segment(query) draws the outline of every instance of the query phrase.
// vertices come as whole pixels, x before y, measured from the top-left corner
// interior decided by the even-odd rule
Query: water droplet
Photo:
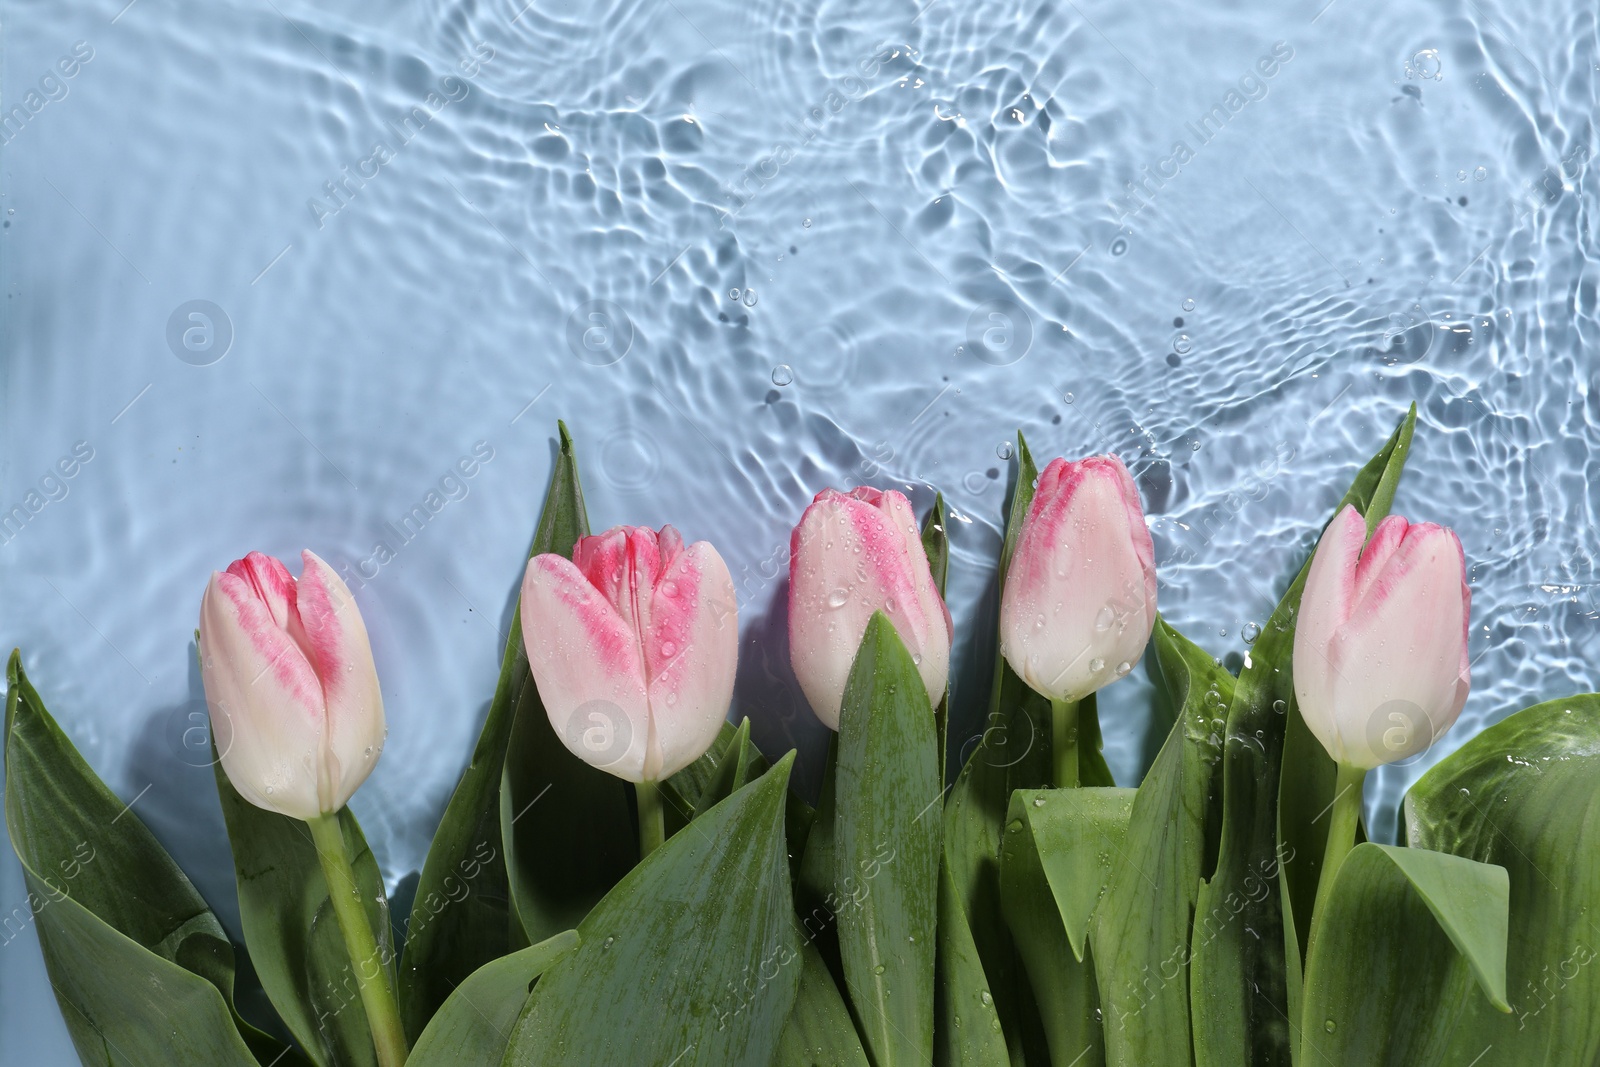
[[[1280,699],[1273,702],[1272,709],[1276,714],[1286,714],[1287,709],[1287,705],[1286,701]]]
[[[673,641],[665,641],[661,646],[661,654],[669,658],[675,656],[678,650],[678,646]]]
[[[364,757],[368,759],[372,757],[374,751],[373,746],[369,745],[364,747]]]
[[[1066,392],[1063,398],[1065,403],[1069,405],[1075,403],[1075,395],[1071,392]]]
[[[742,303],[748,308],[753,307],[757,304],[758,298],[755,290],[746,288],[744,294]]]
[[[274,787],[270,785],[266,785],[264,791],[266,795],[272,795],[274,791]]]
[[[615,936],[607,936],[602,945],[602,949],[609,949],[615,941]]]
[[[1038,808],[1042,808],[1045,804],[1045,799],[1042,795],[1034,798],[1033,805]]]
[[[665,701],[668,707],[675,706],[678,700],[677,693],[669,691],[666,696]]]
[[[1442,80],[1442,63],[1437,49],[1427,48],[1416,51],[1407,63],[1405,70],[1407,78],[1425,80]]]
[[[1043,629],[1047,621],[1045,615],[1041,614],[1036,615],[1035,624],[1035,629]]]
[[[1123,676],[1131,671],[1132,664],[1126,660],[1117,665],[1115,671],[1118,676]]]
[[[1242,628],[1241,635],[1246,643],[1254,643],[1259,637],[1261,631],[1259,625],[1253,622],[1249,622]]]
[[[873,973],[876,975],[880,975],[884,974],[886,969],[882,963],[873,968]]]
[[[1110,246],[1111,253],[1116,256],[1121,256],[1127,251],[1128,245],[1125,239],[1119,237],[1114,239]]]
[[[1193,439],[1190,444],[1191,450],[1196,452],[1200,450],[1201,444],[1198,439]]]
[[[913,653],[912,658],[914,665],[920,666],[922,661],[922,657],[920,653]]]
[[[802,224],[804,228],[810,228],[813,224],[811,218],[807,217],[808,218],[804,218]]]
[[[1179,355],[1187,355],[1192,349],[1192,338],[1186,333],[1180,333],[1174,339],[1172,345],[1175,353]]]
[[[1104,669],[1105,665],[1105,660],[1100,657],[1093,657],[1089,663],[1089,668],[1093,673],[1097,673]]]
[[[1464,787],[1459,790],[1461,796],[1466,797],[1470,797],[1470,790]]]
[[[781,387],[789,386],[794,380],[793,368],[787,364],[779,364],[772,370],[771,379],[774,385]]]
[[[670,598],[678,596],[678,587],[675,581],[669,579],[663,582],[660,588],[660,592],[665,596]]]
[[[1488,173],[1486,168],[1480,165],[1473,170],[1473,179],[1480,182],[1486,180]]]
[[[1325,1021],[1324,1027],[1325,1031],[1331,1034],[1335,1032],[1336,1028],[1335,1020],[1329,1019]]]
[[[996,455],[1003,460],[1009,460],[1013,454],[1013,450],[1012,445],[1008,442],[1001,442],[996,448]]]
[[[894,598],[890,597],[885,600],[885,607],[886,613],[894,613],[896,609],[896,602]]]
[[[1467,171],[1463,169],[1457,171],[1457,178],[1458,182],[1463,182],[1467,181],[1468,177]]]
[[[729,290],[729,297],[731,300],[738,301],[741,296],[741,289],[737,287],[734,287]]]
[[[1186,298],[1181,305],[1183,310],[1186,312],[1192,312],[1196,306],[1196,301],[1192,298]]]
[[[987,1007],[993,1005],[993,998],[989,991],[985,990],[980,993],[980,1000],[983,1005]]]
[[[1022,823],[1020,819],[1010,821],[1007,826],[1007,833],[1018,833],[1022,828]]]
[[[1099,632],[1104,632],[1108,630],[1115,619],[1116,613],[1113,607],[1108,604],[1103,606],[1097,614],[1094,624],[1095,630]]]

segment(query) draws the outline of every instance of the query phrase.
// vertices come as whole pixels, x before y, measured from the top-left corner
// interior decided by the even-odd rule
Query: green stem
[[[307,820],[327,885],[336,920],[342,934],[368,1022],[380,1067],[401,1067],[407,1059],[408,1049],[395,994],[389,978],[388,961],[382,958],[360,897],[357,880],[347,853],[338,817],[336,813]]]
[[[664,811],[659,789],[655,782],[635,782],[635,790],[639,824],[640,857],[641,861],[665,841]]]
[[[1362,799],[1365,770],[1338,764],[1337,768],[1336,791],[1314,907],[1313,916],[1321,911],[1328,898],[1337,871],[1354,845],[1362,808]]]
[[[1322,854],[1322,872],[1317,879],[1317,900],[1303,921],[1311,924],[1311,934],[1306,940],[1306,957],[1303,961],[1303,973],[1310,974],[1317,952],[1318,946],[1328,934],[1328,899],[1333,896],[1333,881],[1356,842],[1356,827],[1361,823],[1361,785],[1366,780],[1367,772],[1356,767],[1347,767],[1341,763],[1334,786],[1332,819],[1328,824],[1328,843]],[[1302,1026],[1298,1040],[1307,1041],[1308,1026]],[[1316,1023],[1316,1019],[1305,1019],[1302,1023]]]
[[[1078,701],[1052,700],[1052,735],[1054,782],[1056,788],[1072,788],[1079,786],[1079,762],[1078,749],[1079,705]]]

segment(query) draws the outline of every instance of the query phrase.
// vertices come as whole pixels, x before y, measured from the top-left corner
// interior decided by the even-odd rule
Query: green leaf
[[[509,1038],[528,999],[533,981],[558,960],[576,949],[581,939],[576,931],[568,931],[483,965],[462,983],[433,1017],[407,1059],[407,1067],[458,1067],[462,1065],[498,1065],[504,1058]]]
[[[721,765],[695,802],[693,818],[697,818],[757,777],[767,769],[766,764],[749,739],[750,723],[747,718],[742,720],[736,731]]]
[[[1191,928],[1206,849],[1208,813],[1217,799],[1221,737],[1214,725],[1225,716],[1234,693],[1234,679],[1209,655],[1158,617],[1152,636],[1155,664],[1171,704],[1181,711],[1134,799],[1124,846],[1117,854],[1107,890],[1095,912],[1092,938],[1098,986],[1105,1013],[1106,1062],[1114,1067],[1189,1067],[1192,1053],[1187,969]]]
[[[859,1035],[827,965],[814,945],[808,942],[803,945],[801,980],[793,1009],[784,1029],[773,1065],[777,1067],[868,1067],[868,1061]]]
[[[85,1063],[195,1064],[247,1067],[281,1056],[280,1064],[304,1063],[298,1055],[241,1021],[233,1007],[234,953],[225,933],[197,891],[135,813],[102,783],[48,713],[13,651],[9,662],[5,731],[5,804],[8,833],[21,863],[29,894],[27,909],[36,928],[46,968],[74,1044]]]
[[[1134,796],[1134,790],[1087,787],[1045,790],[1019,790],[1012,797],[1001,863],[1001,889],[1004,912],[1026,969],[1045,1030],[1052,1064],[1096,1067],[1104,1062],[1103,1040],[1093,959],[1088,940],[1091,917],[1109,878],[1115,857],[1121,852]]]
[[[1506,955],[1510,881],[1504,868],[1441,852],[1364,843],[1354,847],[1339,867],[1330,894],[1314,919],[1316,935],[1306,971],[1302,1061],[1409,1067],[1414,1065],[1469,1062],[1446,1051],[1468,1005],[1457,990],[1448,989],[1452,960],[1465,965],[1482,991],[1476,998],[1509,1013],[1506,1003]],[[1493,1063],[1532,1063],[1503,1053]],[[1492,1041],[1477,1050],[1480,1057],[1495,1046]],[[1425,1006],[1416,999],[1418,993],[1431,994]],[[1564,1055],[1560,1063],[1583,1062]]]
[[[256,807],[237,794],[218,761],[213,763],[216,785],[231,845],[244,938],[261,985],[296,1041],[318,1065],[375,1065],[373,1042],[348,952],[333,912],[329,889],[306,823]],[[359,884],[359,894],[387,970],[394,971],[391,931],[381,874],[354,816],[346,807],[337,815]]]
[[[931,710],[916,666],[887,616],[875,612],[866,629],[847,682],[840,718],[834,830],[834,888],[840,900],[837,919],[843,972],[855,1013],[875,1067],[926,1066],[932,1057],[934,964],[940,842],[939,800],[942,793]]]
[[[583,1064],[587,1067],[635,1067],[670,1064],[721,1067],[771,1063],[800,982],[800,944],[795,932],[784,835],[785,793],[793,758],[792,752],[760,779],[740,790],[643,859],[588,915],[578,929],[583,943],[541,977],[514,1031],[505,1060],[506,1067]]]
[[[1506,868],[1511,903],[1505,990],[1513,1015],[1498,1012],[1480,990],[1480,982],[1454,946],[1439,937],[1394,941],[1367,959],[1363,971],[1375,994],[1388,991],[1397,1025],[1431,1032],[1436,1056],[1408,1061],[1423,1067],[1467,1064],[1493,1046],[1476,1067],[1552,1067],[1600,1062],[1600,964],[1600,764],[1600,695],[1585,694],[1528,708],[1481,732],[1423,776],[1410,790],[1404,803],[1406,840],[1415,848],[1435,850]]]
[[[1078,707],[1079,725],[1079,734],[1077,750],[1079,759],[1079,785],[1090,787],[1115,787],[1115,781],[1104,758],[1102,733],[1098,718],[1096,694],[1091,694],[1080,702]]]
[[[945,855],[958,905],[987,979],[1013,1063],[1020,1063],[1027,1045],[1029,1001],[1024,977],[1000,908],[999,861],[1002,832],[1011,794],[1015,789],[1042,788],[1051,785],[1050,702],[1032,691],[1012,672],[997,649],[991,698],[981,737],[966,760],[949,795],[944,814]],[[1019,432],[1016,474],[997,580],[999,594],[1003,594],[1004,577],[1032,496],[1037,471],[1024,438]],[[959,1003],[967,990],[958,988],[947,991],[948,1002]],[[943,943],[945,951],[959,951],[959,944]]]
[[[1291,670],[1294,621],[1309,563],[1293,581],[1255,643],[1238,682],[1227,719],[1223,758],[1223,821],[1215,873],[1201,887],[1196,903],[1199,916],[1227,916],[1226,921],[1204,926],[1197,920],[1192,940],[1191,1002],[1197,1067],[1291,1063],[1295,1039],[1290,1022],[1299,1009],[1301,936],[1296,933],[1294,915],[1304,896],[1304,879],[1309,877],[1312,897],[1327,827],[1314,818],[1332,797],[1333,765],[1324,752],[1295,743],[1296,732],[1305,730],[1295,710]],[[1414,406],[1379,452],[1360,472],[1334,513],[1352,503],[1372,520],[1391,498],[1416,423]]]
[[[949,561],[948,517],[942,493],[936,493],[935,501],[921,527],[922,541],[932,577],[942,599],[945,594]],[[942,784],[948,771],[948,739],[949,683],[934,712],[937,737],[938,764]]]
[[[545,718],[529,670],[521,634],[520,612],[514,612],[496,690],[469,764],[454,791],[428,853],[417,888],[399,975],[399,1002],[408,1037],[416,1039],[431,1016],[457,986],[482,965],[526,943],[510,903],[509,877],[503,841],[500,790],[503,765],[514,720]],[[552,551],[568,553],[588,527],[571,439],[564,424],[558,424],[560,447],[530,555]],[[552,784],[551,776],[522,783],[539,789]],[[551,794],[549,807],[567,809],[566,798]]]
[[[934,1063],[939,1067],[1008,1067],[1010,1058],[992,994],[947,863],[942,863],[940,872],[938,928],[939,939],[936,966]]]

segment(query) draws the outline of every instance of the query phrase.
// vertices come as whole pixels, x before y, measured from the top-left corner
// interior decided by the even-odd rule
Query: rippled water
[[[46,502],[0,546],[0,622],[64,726],[103,777],[146,818],[234,929],[227,851],[209,774],[184,732],[203,705],[189,640],[205,575],[251,547],[288,557],[305,545],[356,575],[392,722],[386,756],[354,804],[392,883],[417,866],[490,696],[514,586],[549,470],[555,417],[573,425],[594,523],[666,523],[718,544],[735,576],[746,638],[737,700],[768,750],[797,744],[814,779],[822,740],[787,672],[782,596],[789,528],[825,485],[908,486],[920,508],[941,488],[956,510],[950,603],[959,627],[958,694],[982,693],[1009,439],[1019,425],[1039,456],[1115,450],[1138,475],[1158,548],[1163,611],[1218,657],[1242,656],[1344,485],[1414,399],[1422,416],[1398,511],[1458,528],[1472,570],[1474,688],[1460,725],[1419,762],[1374,775],[1368,809],[1382,835],[1406,784],[1483,725],[1533,701],[1596,687],[1600,648],[1595,479],[1600,453],[1596,110],[1600,47],[1593,4],[1562,2],[1187,5],[936,0],[928,5],[630,0],[391,4],[126,0],[73,5],[5,0],[3,93],[4,504]],[[71,1061],[31,933],[0,948],[0,1054],[8,1064]],[[1112,768],[1129,783],[1145,749],[1149,683],[1139,671],[1101,696]],[[373,545],[434,489],[446,505],[381,567]],[[26,899],[6,849],[0,911]],[[469,481],[448,476],[473,450],[488,458]],[[73,478],[48,477],[77,448]]]

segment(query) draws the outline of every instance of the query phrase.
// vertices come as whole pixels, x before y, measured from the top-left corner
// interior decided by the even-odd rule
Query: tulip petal
[[[1335,676],[1331,648],[1334,632],[1347,619],[1355,597],[1356,571],[1366,533],[1365,521],[1355,507],[1347,505],[1327,526],[1313,554],[1299,606],[1293,650],[1293,680],[1300,712],[1308,727],[1336,761],[1343,761],[1344,745],[1336,725],[1336,709],[1332,703]]]
[[[1365,595],[1329,644],[1329,662],[1333,670],[1332,701],[1345,763],[1368,768],[1408,757],[1426,748],[1456,721],[1470,686],[1465,643],[1470,594],[1465,584],[1463,552],[1454,533],[1428,522],[1411,525],[1382,568],[1371,579]]]
[[[324,743],[325,782],[320,783],[324,810],[335,811],[342,807],[368,775],[385,741],[386,731],[380,688],[367,631],[351,592],[334,570],[308,549],[302,553],[303,570],[296,587],[296,609],[312,665],[320,681],[327,710]]]
[[[1128,672],[1140,658],[1154,623],[1156,590],[1153,547],[1131,477],[1116,457],[1091,457],[1071,465],[1058,458],[1047,465],[1026,516],[1006,578],[1001,621],[1002,651],[1015,672],[1033,689],[1053,699],[1079,700]]]
[[[230,564],[227,573],[240,577],[250,584],[258,598],[268,607],[277,626],[281,629],[287,629],[290,617],[294,610],[296,591],[296,582],[280,559],[253,550],[243,558]]]
[[[200,622],[202,677],[223,767],[237,791],[255,805],[306,820],[321,813],[316,766],[321,747],[325,708],[320,683],[300,648],[277,623],[267,602],[256,595],[255,585],[238,573],[214,573],[202,601]]]
[[[667,527],[662,530],[662,570],[650,597],[650,629],[644,644],[653,739],[645,773],[655,781],[688,766],[711,746],[725,719],[732,696],[738,645],[737,607],[732,579],[724,561],[708,542],[698,542],[685,549],[675,531]]]
[[[947,612],[929,571],[910,503],[898,492],[858,488],[849,495],[823,489],[809,506],[792,534],[789,603],[791,663],[802,689],[817,716],[832,729],[837,729],[845,685],[858,647],[873,612],[884,611],[916,661],[931,704],[939,703],[948,678],[950,631]]]
[[[632,782],[644,781],[651,728],[644,665],[638,633],[576,564],[557,554],[542,554],[530,560],[523,583],[521,613],[525,645],[536,684],[550,721],[565,745],[582,760]],[[591,547],[583,558],[590,567],[622,560],[627,538],[606,538],[605,543]],[[620,575],[613,580],[613,588],[621,589]]]

